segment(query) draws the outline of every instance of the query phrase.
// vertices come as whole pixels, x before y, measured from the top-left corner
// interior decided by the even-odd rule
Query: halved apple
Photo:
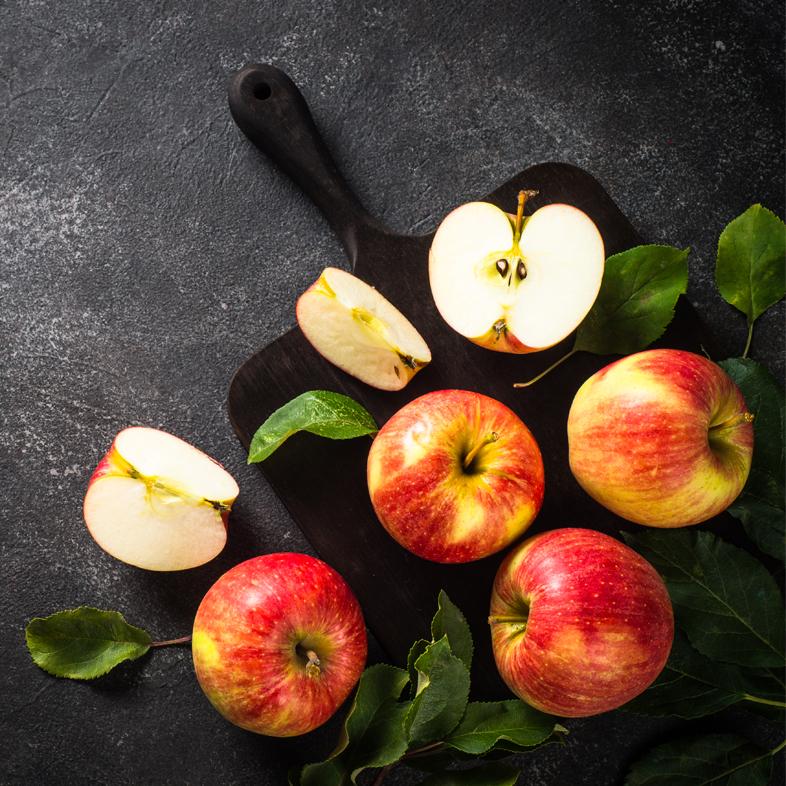
[[[406,317],[376,290],[352,274],[328,266],[313,285],[299,298],[296,309],[298,323],[306,338],[322,356],[349,374],[378,389],[395,391],[402,389],[416,373],[430,362],[431,354],[427,344]]]
[[[523,353],[543,350],[556,344],[572,332],[586,316],[598,295],[604,270],[604,244],[598,229],[589,217],[579,209],[565,204],[552,204],[539,209],[525,220],[522,215],[526,198],[537,193],[521,191],[517,216],[510,216],[491,203],[473,202],[460,206],[447,216],[437,230],[429,255],[430,283],[436,306],[447,323],[456,331],[478,345],[497,351]]]
[[[199,566],[214,558],[225,546],[227,535],[226,524],[231,507],[239,492],[238,484],[218,463],[201,451],[171,434],[148,427],[131,427],[119,432],[108,452],[99,464],[90,480],[84,502],[84,517],[88,529],[98,545],[115,558],[138,567],[158,571],[180,570]]]

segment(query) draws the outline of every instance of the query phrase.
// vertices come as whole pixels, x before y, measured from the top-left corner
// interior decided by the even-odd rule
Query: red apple
[[[535,535],[512,551],[501,565],[495,578],[490,610],[492,645],[499,673],[512,691],[527,703],[543,711],[565,717],[585,717],[618,708],[645,690],[658,677],[669,655],[674,634],[672,606],[665,585],[655,569],[636,552],[607,535],[588,529],[566,528]]]
[[[671,349],[656,349],[631,355],[609,365],[588,379],[576,394],[568,418],[569,459],[572,472],[587,493],[617,515],[636,523],[657,527],[678,527],[700,523],[724,511],[741,492],[750,471],[753,446],[752,419],[740,390],[719,366],[700,355]]]
[[[481,394],[460,390],[443,390],[420,396],[398,411],[377,434],[368,456],[367,479],[372,504],[381,523],[397,542],[420,557],[442,563],[468,562],[493,554],[523,534],[540,510],[544,491],[544,469],[538,445],[525,424],[504,404]]]
[[[362,612],[356,598],[340,575],[321,560],[298,553],[279,553],[254,558],[237,565],[219,578],[202,600],[194,622],[192,648],[196,676],[207,698],[226,719],[246,730],[282,738],[306,733],[324,723],[341,705],[359,680],[366,660],[367,642]]]

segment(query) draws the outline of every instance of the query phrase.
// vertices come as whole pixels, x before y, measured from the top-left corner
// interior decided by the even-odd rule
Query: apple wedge
[[[474,202],[460,206],[447,216],[437,230],[429,254],[430,285],[437,309],[452,328],[476,344],[496,351],[522,353],[543,350],[556,344],[572,332],[586,316],[599,293],[605,262],[604,244],[598,229],[589,217],[579,209],[565,204],[551,204],[541,208],[524,220],[523,213],[526,198],[537,193],[521,191],[519,197],[517,216],[510,216],[492,203]]]
[[[226,543],[228,514],[239,492],[238,484],[220,465],[204,453],[175,436],[153,428],[131,427],[121,431],[91,477],[84,502],[84,518],[90,534],[107,553],[124,562],[147,570],[168,571],[187,569],[204,564],[220,553]]]
[[[329,266],[311,287],[299,298],[296,309],[298,323],[306,338],[323,357],[347,373],[376,388],[390,391],[401,390],[417,372],[430,362],[431,354],[427,344],[406,317],[376,290],[352,274]]]

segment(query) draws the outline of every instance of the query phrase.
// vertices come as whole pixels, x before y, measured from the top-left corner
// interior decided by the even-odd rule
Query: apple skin
[[[322,561],[300,553],[277,553],[254,558],[239,564],[220,577],[203,598],[194,620],[192,650],[195,673],[204,693],[220,714],[237,726],[266,736],[285,737],[305,734],[327,721],[347,698],[363,672],[367,651],[367,638],[361,609],[353,593],[339,574]],[[310,649],[320,659],[317,669],[309,667],[306,654]]]
[[[367,479],[371,502],[382,525],[400,545],[422,558],[445,564],[474,561],[499,551],[521,535],[540,511],[544,492],[544,471],[540,451],[534,437],[519,417],[501,402],[478,393],[461,390],[443,390],[425,394],[400,409],[378,432],[368,456]],[[468,473],[463,466],[463,460],[475,447],[479,448]],[[483,445],[484,438],[496,433],[498,440]]]
[[[741,391],[721,368],[701,355],[673,349],[655,349],[628,356],[602,369],[585,382],[575,396],[568,418],[569,462],[575,478],[591,497],[616,514],[635,523],[662,528],[682,527],[702,522],[724,511],[742,491],[750,470],[753,447],[753,426]]]
[[[657,678],[668,659],[674,636],[673,612],[667,589],[657,572],[644,558],[620,542],[597,531],[567,527],[534,536],[513,550],[501,564],[495,579],[490,608],[492,645],[498,671],[510,689],[525,702],[547,713],[565,717],[584,717],[616,709],[644,691]]]

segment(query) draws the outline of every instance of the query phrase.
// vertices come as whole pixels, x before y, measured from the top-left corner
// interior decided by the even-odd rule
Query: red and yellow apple
[[[672,349],[657,349],[633,354],[607,366],[588,379],[576,393],[568,418],[569,462],[575,478],[590,496],[617,515],[639,524],[668,528],[700,523],[724,511],[741,492],[750,471],[753,446],[752,420],[740,389],[719,366],[700,355]]]
[[[104,550],[121,561],[149,570],[170,571],[196,567],[214,558],[224,547],[227,537],[227,521],[231,507],[239,492],[237,483],[218,463],[201,451],[171,434],[147,427],[130,427],[119,432],[90,479],[84,502],[84,517],[89,532]]]
[[[501,565],[495,579],[490,608],[492,646],[499,673],[512,691],[527,703],[547,713],[565,717],[590,716],[618,708],[645,690],[661,672],[669,655],[674,633],[672,606],[665,585],[655,569],[640,555],[615,539],[591,529],[568,528],[550,531],[530,538],[511,552]]]
[[[540,451],[532,434],[519,417],[499,401],[477,393],[461,390],[442,390],[420,396],[399,410],[377,433],[368,456],[367,479],[372,505],[382,525],[400,545],[421,557],[437,562],[452,563],[474,561],[499,551],[526,531],[541,508],[544,491],[544,471]]]
[[[367,641],[363,617],[357,600],[341,576],[324,562],[301,553],[277,553],[251,559],[239,564],[220,577],[201,601],[194,623],[192,645],[193,661],[198,682],[208,699],[221,715],[237,726],[261,734],[279,737],[301,735],[319,726],[334,714],[358,682],[366,661]]]
[[[517,216],[509,215],[495,205],[483,202],[472,202],[458,207],[445,218],[436,232],[429,254],[430,285],[437,309],[452,328],[471,341],[488,349],[513,353],[526,353],[545,349],[559,342],[574,330],[590,310],[599,292],[605,263],[603,239],[593,221],[579,209],[565,204],[551,204],[537,210],[525,219],[523,215],[525,199],[536,192],[521,191]]]

